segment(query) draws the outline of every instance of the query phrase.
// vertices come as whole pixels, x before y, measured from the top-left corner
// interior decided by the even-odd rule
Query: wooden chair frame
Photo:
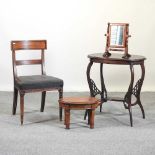
[[[46,40],[20,40],[18,41],[11,41],[12,58],[13,66],[14,85],[14,90],[13,103],[12,114],[15,115],[16,113],[17,102],[18,96],[18,91],[20,95],[20,113],[21,125],[23,124],[24,112],[24,97],[25,93],[38,92],[42,92],[40,113],[41,112],[45,111],[44,110],[46,94],[46,91],[57,90],[58,90],[59,94],[59,98],[60,100],[63,96],[63,86],[61,87],[56,88],[34,89],[22,90],[17,87],[15,83],[20,79],[18,79],[17,70],[17,66],[22,65],[41,65],[41,73],[42,75],[46,75],[45,68],[45,63],[44,50],[48,49],[47,48],[47,44]],[[20,52],[22,50],[41,50],[41,59],[23,60],[16,60],[16,52]],[[61,121],[62,119],[62,106],[61,108],[59,104],[59,115]]]

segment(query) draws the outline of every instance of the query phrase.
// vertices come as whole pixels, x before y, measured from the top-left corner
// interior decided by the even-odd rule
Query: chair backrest
[[[14,78],[18,77],[17,76],[17,66],[22,65],[39,65],[40,63],[41,67],[41,71],[43,75],[47,74],[45,73],[44,60],[44,50],[47,49],[47,44],[46,40],[17,40],[13,41],[11,41],[12,58],[13,66],[13,70]],[[16,60],[16,52],[22,51],[23,50],[29,50],[33,51],[36,50],[40,50],[41,52],[41,58],[39,59],[23,60]]]

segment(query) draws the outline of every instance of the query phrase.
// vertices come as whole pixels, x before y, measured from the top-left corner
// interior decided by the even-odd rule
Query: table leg
[[[132,114],[131,101],[132,92],[134,80],[134,71],[133,64],[130,64],[130,65],[131,79],[129,89],[129,99],[128,106],[129,110],[128,108],[130,117],[130,124],[132,128],[133,125],[133,121]]]
[[[90,96],[93,97],[94,97],[99,94],[101,95],[101,100],[102,104],[104,100],[105,102],[105,98],[107,98],[107,92],[105,88],[104,80],[103,75],[103,63],[101,63],[100,68],[100,72],[101,86],[101,90],[103,91],[100,91],[97,87],[95,83],[90,77],[90,71],[93,64],[93,60],[92,62],[91,59],[87,67],[87,79],[90,91]],[[86,119],[88,112],[88,110],[85,111],[84,119]],[[102,105],[101,103],[100,110],[101,111],[102,109]]]
[[[104,101],[107,101],[107,92],[104,81],[103,72],[103,63],[101,63],[100,66],[100,73],[101,87],[101,100],[100,109],[100,113],[102,110],[102,105]]]
[[[91,82],[90,75],[90,71],[93,64],[93,63],[94,62],[90,61],[87,67],[87,72],[86,70],[87,77],[87,81],[89,86],[90,92],[90,96],[93,97],[94,97],[93,92],[93,88]],[[88,110],[85,111],[84,119],[85,121],[88,114]],[[89,120],[88,119],[88,121],[89,121]]]
[[[133,87],[134,79],[134,71],[133,64],[130,64],[130,68],[131,78],[130,84],[128,90],[128,91],[125,96],[124,102],[126,102],[127,104],[124,103],[126,109],[127,108],[129,110],[130,120],[130,124],[132,128],[133,124],[132,113],[131,105],[132,107],[131,99]]]
[[[138,97],[137,102],[140,107],[142,114],[143,119],[145,119],[145,113],[143,107],[141,103],[140,98],[139,99]]]
[[[91,82],[90,75],[90,71],[93,64],[93,63],[94,62],[90,61],[87,67],[87,73],[86,71],[87,75],[87,79],[90,91],[90,92],[91,97],[94,97],[93,92],[93,88]]]
[[[144,62],[140,64],[142,73],[141,78],[141,82],[139,88],[139,93],[137,97],[137,102],[141,109],[143,118],[145,118],[145,113],[142,105],[140,99],[140,94],[142,85],[144,80],[145,74],[145,69]]]
[[[143,119],[144,117],[145,119],[145,113],[143,107],[141,103],[140,96],[141,89],[143,82],[145,74],[145,70],[144,63],[143,61],[140,65],[141,66],[141,70],[142,74],[141,72],[141,77],[137,82],[134,87],[132,93],[136,98],[137,99],[135,103],[132,104],[132,106],[136,105],[137,103],[139,105],[142,112]]]
[[[97,87],[95,83],[90,77],[90,71],[93,64],[93,63],[90,59],[90,61],[87,67],[87,79],[90,91],[90,96],[93,97],[94,97],[99,94],[101,95],[102,93]],[[105,87],[104,85],[104,81],[103,77],[102,73],[103,74],[101,70],[101,73],[102,77],[101,75],[102,82],[102,86]],[[100,71],[101,69],[102,71],[102,68],[103,64],[102,63]]]

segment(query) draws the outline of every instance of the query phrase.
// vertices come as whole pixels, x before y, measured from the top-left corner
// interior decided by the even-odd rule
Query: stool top
[[[94,104],[99,103],[99,99],[98,99],[94,97],[65,97],[67,98],[63,98],[58,101],[65,104]]]

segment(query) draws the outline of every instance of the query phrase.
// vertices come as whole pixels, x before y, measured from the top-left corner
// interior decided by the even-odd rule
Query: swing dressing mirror
[[[127,33],[129,33],[129,24],[127,23],[108,23],[107,34],[106,33],[107,40],[105,52],[103,56],[107,57],[111,55],[112,54],[108,51],[117,51],[124,52],[123,58],[127,58],[131,56],[128,53],[128,38],[131,36]]]

